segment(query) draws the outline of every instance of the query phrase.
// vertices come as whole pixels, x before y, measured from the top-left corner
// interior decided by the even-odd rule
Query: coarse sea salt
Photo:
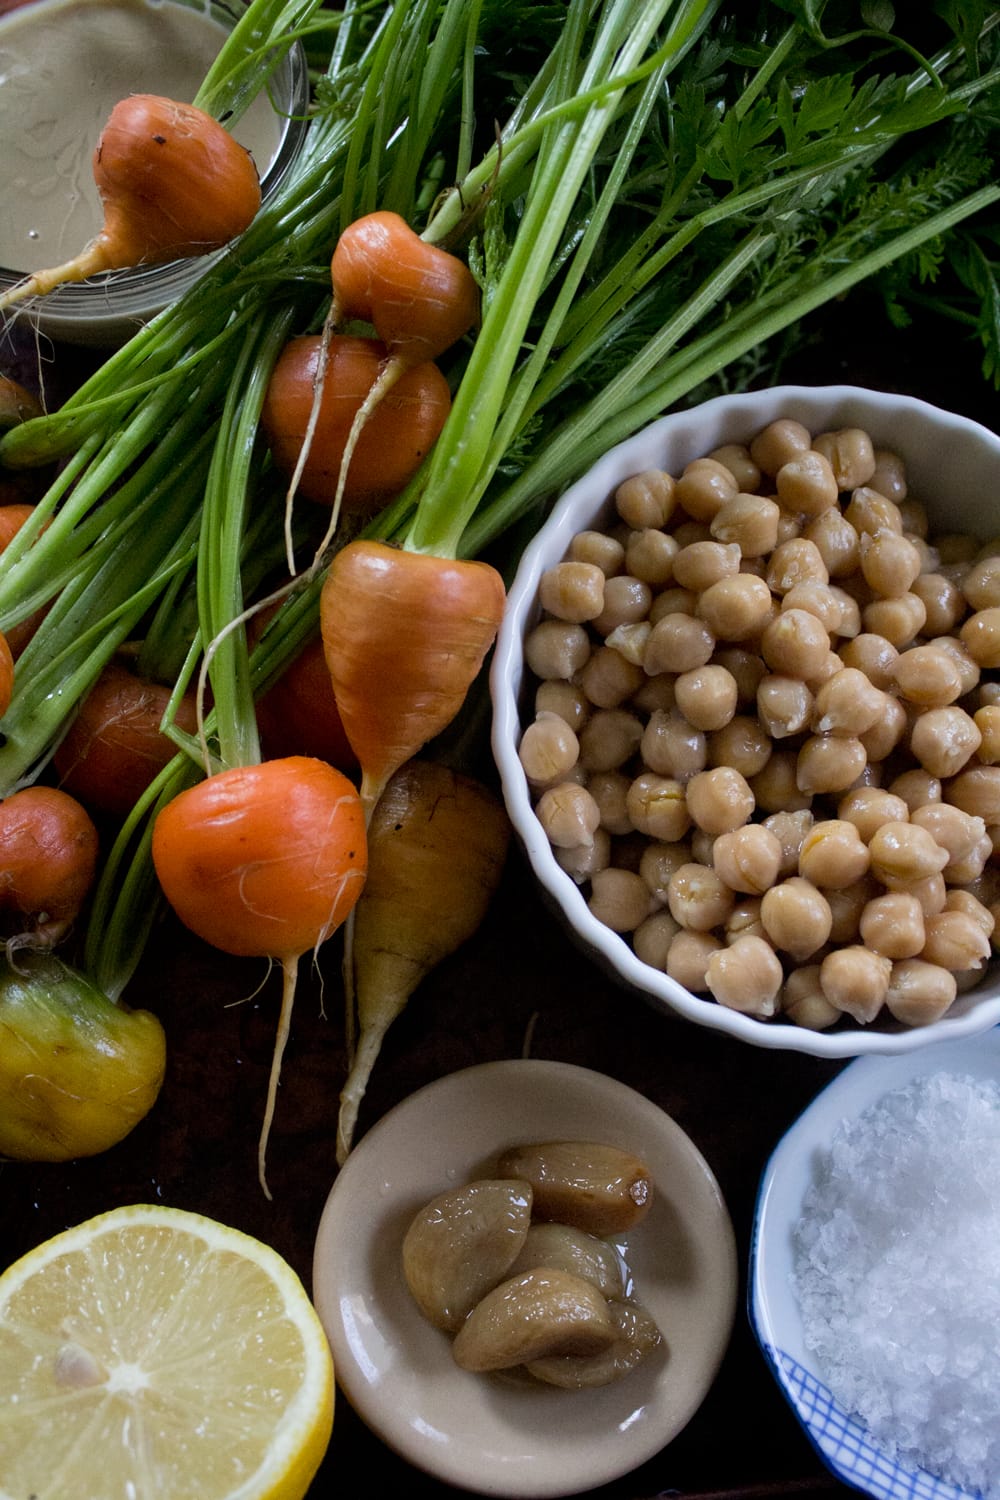
[[[794,1231],[793,1282],[802,1315],[805,1344],[815,1355],[823,1377],[840,1405],[858,1417],[887,1454],[955,1484],[1000,1500],[1000,1083],[946,1072],[920,1078],[883,1096],[852,1120],[842,1121],[816,1168]]]

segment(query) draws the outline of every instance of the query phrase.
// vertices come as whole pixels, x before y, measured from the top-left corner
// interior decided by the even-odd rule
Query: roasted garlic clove
[[[607,1305],[618,1330],[616,1339],[605,1349],[589,1356],[558,1355],[527,1362],[527,1369],[535,1377],[547,1383],[569,1389],[592,1388],[612,1383],[629,1373],[663,1342],[662,1335],[655,1321],[647,1311],[633,1301],[612,1298]]]
[[[605,1144],[569,1141],[519,1145],[507,1150],[498,1161],[498,1172],[500,1176],[521,1178],[529,1182],[534,1193],[533,1213],[536,1218],[572,1225],[602,1237],[628,1231],[644,1217],[653,1199],[653,1184],[649,1170],[641,1160],[629,1152]]]
[[[439,1195],[418,1212],[404,1236],[402,1252],[404,1274],[410,1292],[426,1318],[445,1332],[456,1332],[476,1303],[506,1275],[522,1247],[530,1225],[532,1198],[530,1186],[522,1180],[481,1179]]]
[[[532,1223],[521,1250],[510,1269],[510,1276],[534,1268],[548,1267],[566,1271],[591,1281],[605,1297],[623,1297],[626,1290],[623,1264],[619,1254],[613,1245],[592,1234],[565,1224],[549,1223]]]
[[[617,1330],[606,1300],[590,1281],[555,1268],[537,1268],[508,1279],[492,1290],[473,1308],[451,1346],[456,1363],[465,1370],[481,1372],[503,1369],[558,1354],[594,1355],[615,1341]]]

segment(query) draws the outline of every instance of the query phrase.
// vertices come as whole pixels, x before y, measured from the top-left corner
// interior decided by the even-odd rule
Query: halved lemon
[[[0,1276],[0,1497],[4,1500],[119,1500],[302,1500],[330,1442],[334,1403],[333,1364],[325,1333],[303,1285],[287,1262],[271,1247],[207,1217],[164,1206],[135,1205],[112,1210],[56,1236],[28,1253]]]

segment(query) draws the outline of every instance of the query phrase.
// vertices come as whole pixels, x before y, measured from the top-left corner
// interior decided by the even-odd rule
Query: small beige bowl
[[[542,572],[563,558],[574,535],[585,528],[604,526],[613,514],[613,494],[619,483],[634,473],[656,466],[678,474],[685,464],[726,443],[743,441],[780,416],[799,419],[813,433],[855,425],[870,431],[878,446],[900,451],[907,466],[910,493],[925,504],[935,530],[972,533],[986,539],[1000,532],[1000,437],[980,425],[916,399],[845,386],[811,388],[792,386],[714,399],[691,410],[666,416],[609,452],[561,498],[524,553],[511,590],[490,673],[494,716],[492,741],[507,808],[545,900],[562,919],[574,937],[611,976],[661,1009],[759,1046],[795,1050],[817,1056],[845,1058],[868,1053],[895,1053],[979,1033],[1000,1022],[1000,975],[995,968],[974,990],[959,996],[942,1020],[918,1029],[880,1021],[865,1028],[854,1024],[826,1032],[810,1031],[787,1022],[758,1020],[693,993],[638,959],[627,942],[596,919],[588,909],[584,893],[559,866],[533,809],[530,790],[517,754],[523,726],[530,721],[532,684],[524,662],[524,639],[539,618],[538,587]]]
[[[412,1464],[463,1490],[534,1500],[574,1494],[612,1481],[654,1456],[680,1432],[704,1400],[726,1351],[735,1315],[738,1274],[733,1225],[708,1164],[678,1125],[648,1099],[603,1074],[555,1061],[497,1061],[447,1075],[404,1100],[365,1135],[336,1178],[319,1223],[313,1266],[314,1299],[332,1346],[338,1383],[359,1416],[380,1438]],[[599,1141],[629,1150],[644,1159],[654,1182],[654,1204],[623,1246],[638,1301],[653,1314],[665,1344],[622,1380],[598,1389],[567,1391],[506,1373],[470,1374],[454,1364],[450,1337],[427,1323],[405,1285],[401,1260],[402,1238],[415,1213],[438,1194],[489,1172],[501,1151],[510,1145],[555,1139]]]

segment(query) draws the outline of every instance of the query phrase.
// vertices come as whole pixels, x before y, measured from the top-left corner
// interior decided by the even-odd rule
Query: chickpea
[[[911,647],[900,654],[895,665],[895,682],[900,693],[909,702],[921,707],[935,708],[949,705],[962,695],[962,679],[955,662],[949,653],[933,645]]]
[[[784,810],[792,812],[811,808],[811,795],[798,787],[797,778],[797,752],[775,750],[762,770],[749,779],[757,807],[767,813],[774,813]]]
[[[525,659],[530,670],[537,678],[570,680],[581,669],[589,657],[591,649],[590,640],[583,625],[553,620],[543,620],[530,631],[525,640]]]
[[[830,649],[829,635],[819,620],[804,610],[792,609],[781,613],[765,628],[761,640],[761,653],[765,662],[772,672],[805,680],[812,678],[826,662]]]
[[[906,891],[888,892],[869,901],[861,913],[859,932],[864,946],[876,953],[893,960],[915,957],[921,953],[925,940],[925,924],[923,911],[918,900]]]
[[[721,1005],[765,1020],[775,1014],[783,977],[782,965],[770,944],[760,937],[742,935],[729,946],[715,951],[709,958],[706,968],[706,980],[709,990]]]
[[[979,667],[990,669],[1000,667],[1000,606],[992,606],[978,610],[965,621],[960,629],[959,635],[969,654]]]
[[[648,676],[663,672],[683,673],[706,665],[712,657],[715,645],[715,636],[704,622],[686,614],[670,613],[659,619],[654,625],[649,638],[643,664]]]
[[[521,739],[518,755],[527,780],[536,788],[563,781],[576,765],[579,757],[579,742],[577,736],[564,719],[553,713],[541,713],[526,729]]]
[[[773,550],[777,543],[780,509],[773,500],[756,494],[740,492],[731,500],[725,502],[710,523],[711,535],[720,542],[736,544],[743,558],[763,558]]]
[[[581,688],[576,684],[564,680],[554,679],[541,682],[535,694],[534,704],[536,717],[549,712],[562,718],[573,731],[578,732],[590,714],[590,706]]]
[[[946,800],[972,816],[981,818],[988,827],[1000,823],[1000,766],[973,766],[964,770],[948,783],[946,794]]]
[[[885,527],[873,532],[863,532],[860,537],[860,565],[863,576],[874,593],[885,598],[894,598],[907,594],[920,572],[920,555],[915,545],[897,531]]]
[[[686,466],[676,485],[677,501],[693,520],[709,523],[725,502],[734,498],[739,491],[736,481],[728,468],[712,459],[704,458],[695,460]]]
[[[624,565],[625,549],[621,541],[617,538],[597,530],[585,530],[573,537],[568,550],[568,558],[573,561],[597,566],[607,578],[622,571]]]
[[[725,578],[735,577],[739,573],[740,549],[736,543],[727,543],[711,540],[696,542],[680,548],[673,561],[673,571],[675,582],[682,587],[699,593]]]
[[[885,760],[903,739],[909,728],[909,719],[904,704],[887,692],[883,697],[882,712],[873,725],[859,736],[870,763],[878,763]]]
[[[657,593],[650,608],[648,619],[651,625],[655,625],[668,614],[693,615],[698,602],[698,596],[693,592],[673,585]]]
[[[938,845],[929,831],[910,822],[891,822],[880,825],[869,842],[872,874],[890,890],[906,889],[914,883],[941,872],[948,861],[948,853]]]
[[[643,726],[637,716],[624,709],[597,709],[579,732],[580,764],[587,771],[606,771],[620,768],[629,760],[641,743],[643,736]]]
[[[683,865],[691,862],[691,852],[687,843],[679,841],[670,843],[662,842],[647,843],[640,856],[639,871],[651,893],[662,906],[667,903],[670,877]]]
[[[682,930],[668,911],[658,910],[643,920],[632,934],[632,946],[640,961],[661,972],[665,972],[668,953],[674,938]]]
[[[929,804],[914,810],[911,816],[913,824],[927,830],[938,845],[946,850],[949,856],[949,866],[966,858],[981,842],[986,832],[986,826],[981,817],[973,816],[950,804],[943,801]]]
[[[707,761],[707,746],[704,733],[693,728],[678,710],[653,713],[641,735],[640,747],[643,760],[647,768],[656,773],[686,783],[705,768]]]
[[[723,766],[700,772],[689,780],[686,790],[688,810],[695,824],[705,832],[713,836],[732,831],[746,823],[754,810],[754,795],[746,779],[730,767]]]
[[[536,804],[536,814],[550,842],[558,848],[590,847],[600,823],[600,811],[594,798],[586,788],[575,783],[567,782],[545,789]]]
[[[795,537],[779,544],[771,555],[765,577],[769,588],[778,595],[783,595],[799,584],[807,582],[829,583],[829,575],[821,553],[815,543],[803,537]]]
[[[794,677],[772,673],[762,678],[757,694],[757,708],[760,725],[773,740],[797,735],[809,725],[814,709],[813,695],[806,683]]]
[[[897,647],[883,636],[866,631],[859,634],[840,648],[839,654],[845,667],[852,667],[862,672],[874,686],[884,691],[893,687],[895,679],[895,668],[899,653]]]
[[[776,882],[782,858],[782,848],[775,834],[761,824],[749,824],[717,836],[713,848],[713,867],[730,889],[743,894],[761,895]]]
[[[681,930],[674,939],[667,954],[666,974],[675,981],[694,994],[707,992],[707,966],[713,954],[723,948],[721,940],[708,932]]]
[[[896,596],[876,598],[862,608],[862,620],[865,632],[882,635],[899,649],[909,644],[923,631],[926,620],[926,608],[917,593],[905,592]]]
[[[566,846],[553,845],[553,851],[557,864],[579,885],[587,883],[597,871],[605,868],[611,863],[611,838],[606,829],[598,827],[594,830],[591,843]]]
[[[644,771],[632,780],[627,787],[625,805],[631,827],[653,839],[674,842],[684,837],[690,826],[690,821],[683,783],[675,779],[659,775],[651,771]]]
[[[907,498],[907,482],[904,462],[898,454],[889,450],[875,449],[875,468],[868,483],[876,491],[891,501],[900,504]]]
[[[766,628],[774,613],[774,603],[767,583],[753,574],[739,572],[735,577],[725,578],[709,586],[698,598],[696,608],[698,616],[715,639],[725,641],[750,641]]]
[[[812,726],[815,732],[822,734],[843,734],[859,736],[872,727],[885,710],[885,694],[871,683],[867,676],[856,668],[843,667],[838,656],[839,670],[817,690],[812,718]]]
[[[613,931],[620,933],[632,932],[650,915],[650,894],[640,876],[627,870],[608,867],[595,873],[591,882],[591,890],[588,906],[594,916]]]
[[[708,932],[724,923],[734,903],[733,893],[712,868],[697,862],[690,862],[679,867],[671,876],[668,887],[668,905],[671,913],[682,927],[699,932]]]
[[[778,839],[780,850],[780,859],[777,877],[782,880],[797,874],[800,854],[803,842],[814,825],[815,817],[811,807],[794,811],[780,811],[770,814],[761,825]]]
[[[651,469],[629,477],[620,484],[615,493],[615,505],[619,515],[626,525],[635,530],[651,527],[663,528],[672,516],[677,502],[675,480],[662,470]]]
[[[761,470],[753,459],[747,444],[732,443],[721,446],[711,451],[707,456],[727,468],[743,492],[753,493],[759,487],[761,479]]]
[[[690,835],[691,857],[693,862],[710,866],[714,868],[713,851],[716,836],[697,827],[693,827]]]
[[[820,985],[820,964],[813,964],[798,968],[788,975],[780,995],[780,1010],[794,1024],[810,1030],[826,1030],[841,1018],[841,1012],[827,1000]]]
[[[946,635],[932,638],[927,643],[949,654],[958,669],[961,678],[963,695],[970,693],[978,686],[980,679],[980,668],[970,655],[961,641],[956,636]]]
[[[729,946],[742,936],[750,936],[765,937],[763,926],[760,917],[760,898],[752,898],[738,903],[733,907],[724,925],[725,942]]]
[[[988,907],[969,890],[956,888],[948,891],[944,911],[961,911],[974,919],[988,938],[992,938],[996,925],[995,917]]]
[[[974,722],[980,733],[981,739],[977,755],[978,759],[985,764],[994,765],[1000,762],[1000,704],[989,704],[978,709],[973,716]]]
[[[707,519],[698,521],[689,519],[678,522],[673,533],[680,549],[697,543],[712,540],[710,528]]]
[[[815,795],[844,791],[851,787],[864,770],[868,758],[865,748],[860,739],[845,735],[813,735],[808,738],[799,750],[796,762],[796,781],[801,792]]]
[[[801,538],[803,530],[803,517],[786,511],[780,511],[777,532],[777,547],[781,547],[784,543]]]
[[[784,510],[794,515],[817,516],[836,504],[839,496],[837,480],[828,458],[813,448],[791,459],[778,470],[775,479],[778,502]]]
[[[1000,556],[992,554],[975,562],[963,578],[961,590],[970,608],[977,611],[1000,605]]]
[[[767,937],[777,949],[789,954],[793,960],[801,961],[814,955],[828,940],[832,923],[832,914],[826,897],[808,881],[797,875],[771,887],[761,898],[761,920]]]
[[[942,801],[943,789],[940,780],[923,769],[912,769],[898,775],[887,788],[890,793],[901,798],[908,808],[910,815],[919,807],[930,803]]]
[[[869,875],[853,886],[838,890],[831,889],[824,892],[831,912],[831,927],[828,941],[832,945],[844,945],[858,941],[861,917],[866,906],[882,892],[882,887]]]
[[[853,639],[861,633],[862,623],[859,603],[847,590],[832,584],[828,586],[831,594],[840,605],[840,621],[834,633],[844,640]]]
[[[631,706],[638,713],[650,716],[658,712],[670,712],[676,708],[675,676],[665,672],[647,678],[632,697]]]
[[[862,1025],[875,1019],[885,1002],[893,967],[889,959],[855,944],[833,951],[825,957],[821,965],[820,982],[824,995],[837,1009],[851,1016]]]
[[[926,918],[945,909],[947,890],[943,875],[939,873],[911,883],[902,888],[917,899]]]
[[[926,615],[924,629],[929,636],[945,635],[956,629],[964,613],[964,601],[960,591],[954,582],[939,572],[930,571],[922,573],[912,584],[912,590],[923,602]]]
[[[956,998],[957,986],[955,975],[935,964],[916,958],[909,958],[894,964],[886,997],[886,1005],[893,1018],[906,1026],[918,1026],[931,1023],[941,1018],[948,1010]]]
[[[970,884],[981,876],[988,862],[993,858],[995,851],[993,833],[993,828],[986,828],[983,837],[965,854],[950,861],[944,872],[944,878],[949,885],[965,886]]]
[[[824,889],[842,889],[854,884],[866,874],[869,868],[870,858],[868,847],[862,840],[854,824],[845,820],[825,819],[815,823],[803,840],[799,854],[798,873],[813,884]]]
[[[646,528],[631,532],[626,543],[625,558],[625,568],[629,574],[654,587],[661,587],[673,579],[674,560],[681,549],[674,536],[655,528]]]
[[[838,818],[853,823],[863,841],[867,844],[877,829],[885,823],[892,821],[906,822],[909,817],[909,808],[903,798],[884,789],[875,787],[863,787],[847,792],[838,804],[837,812]]]
[[[546,570],[539,581],[539,601],[543,610],[553,617],[575,623],[582,623],[599,617],[604,607],[605,574],[598,566],[586,562],[564,561]]]
[[[925,924],[926,932],[925,943],[920,955],[925,961],[937,964],[950,972],[982,969],[991,952],[990,939],[974,916],[967,912],[948,908],[927,918]]]
[[[721,647],[715,654],[713,659],[716,664],[724,666],[736,680],[738,695],[738,705],[743,708],[755,704],[758,685],[767,670],[757,654],[739,647]]]
[[[831,648],[827,651],[826,655],[818,667],[807,680],[808,685],[814,694],[826,683],[842,669],[843,665],[837,652]]]
[[[626,801],[630,780],[621,771],[594,772],[586,782],[587,788],[597,803],[601,816],[601,824],[612,836],[622,836],[633,832],[633,825],[627,809]]]
[[[652,627],[648,620],[631,623],[624,623],[614,628],[605,639],[605,647],[613,651],[632,667],[642,668]],[[644,670],[639,673],[635,691],[646,684]],[[585,665],[583,673],[588,669]]]
[[[880,530],[887,529],[902,534],[902,519],[898,507],[891,499],[869,486],[863,486],[853,491],[844,512],[845,517],[860,535],[867,533],[873,535]]]
[[[710,664],[678,676],[675,683],[676,705],[695,728],[707,731],[716,731],[723,728],[734,716],[738,699],[737,683],[725,667]]]
[[[813,448],[828,460],[836,480],[838,489],[842,491],[852,490],[870,483],[876,468],[875,450],[870,435],[861,428],[843,428],[819,434],[813,441]]]
[[[844,616],[843,598],[848,598],[841,589],[836,591],[828,584],[824,584],[817,580],[805,580],[796,584],[782,596],[780,610],[801,609],[815,616],[829,634],[839,633]]]
[[[579,682],[587,698],[595,708],[618,708],[630,698],[646,680],[642,667],[631,662],[612,647],[605,645],[596,648],[579,674]]]
[[[767,763],[772,752],[772,744],[764,729],[756,719],[743,715],[735,715],[724,727],[709,734],[707,740],[708,762],[710,766],[728,765],[749,779],[757,774]]]
[[[916,502],[909,502],[906,508],[900,508],[904,526],[903,535],[916,549],[920,562],[920,572],[918,576],[935,573],[940,565],[940,559],[936,549],[926,539],[925,535],[910,529],[908,522],[908,511],[911,504],[915,506]],[[914,580],[914,585],[918,580]]]
[[[913,724],[910,736],[910,750],[923,768],[940,779],[956,776],[974,755],[981,741],[981,734],[972,717],[956,705],[928,710],[920,715]]]
[[[781,467],[795,457],[811,449],[811,435],[803,424],[793,419],[783,418],[769,423],[755,435],[749,445],[750,456],[764,475],[775,476]]]
[[[603,608],[591,621],[594,629],[599,635],[608,636],[617,626],[642,620],[648,614],[652,600],[652,594],[649,584],[628,574],[620,574],[605,580]]]
[[[966,570],[976,560],[979,544],[975,538],[965,533],[944,533],[938,535],[935,539],[942,565],[951,566],[961,566]]]
[[[844,578],[854,573],[859,566],[860,560],[859,534],[837,506],[830,508],[809,522],[801,535],[816,547],[829,578]]]

